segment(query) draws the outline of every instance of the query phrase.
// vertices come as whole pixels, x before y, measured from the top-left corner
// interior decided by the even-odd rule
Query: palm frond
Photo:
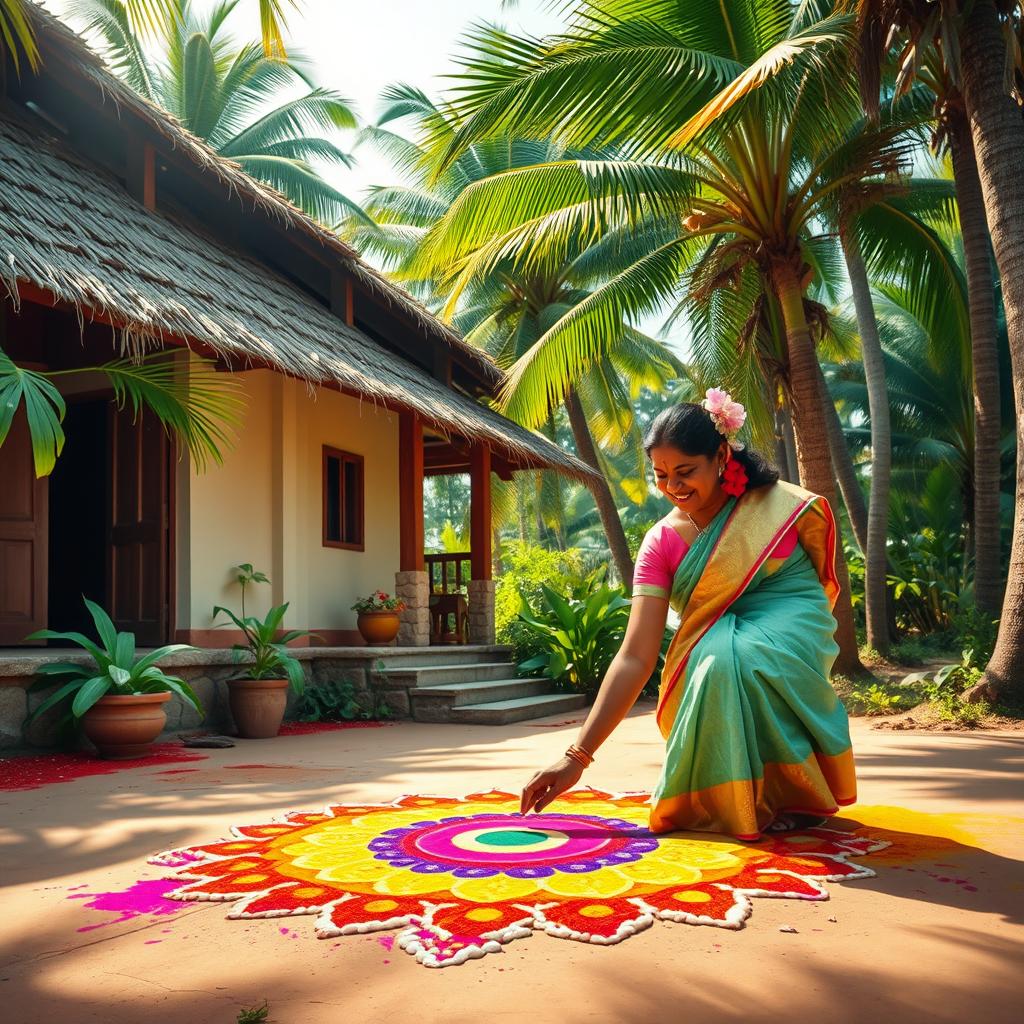
[[[64,444],[64,435],[61,425],[66,409],[64,400],[57,388],[43,375],[18,366],[0,349],[0,446],[6,439],[18,409],[24,405],[33,453],[34,466],[37,477],[48,475],[52,470]]]
[[[531,426],[541,422],[551,408],[561,404],[568,391],[587,368],[606,353],[631,319],[656,312],[675,292],[694,244],[690,237],[678,238],[646,255],[581,301],[543,335],[511,369],[500,396],[501,410],[518,422]]]
[[[233,443],[232,430],[239,425],[244,405],[244,394],[241,382],[229,375],[217,373],[209,361],[194,359],[184,368],[172,353],[159,353],[140,361],[120,360],[105,364],[100,368],[111,381],[117,403],[122,407],[130,407],[135,415],[144,407],[156,416],[168,432],[187,448],[197,468],[203,469],[212,461],[222,463],[222,448]]]
[[[304,161],[263,154],[247,154],[234,157],[243,170],[280,191],[295,204],[325,225],[336,224],[347,216],[352,215],[370,224],[371,220],[358,204],[327,183]]]
[[[67,6],[70,19],[82,22],[86,33],[96,33],[102,41],[101,48],[104,57],[110,65],[132,88],[151,101],[157,101],[156,76],[139,38],[134,32],[124,3],[119,0],[74,0]]]
[[[285,103],[270,111],[244,129],[220,149],[223,154],[234,157],[260,151],[269,145],[282,140],[299,136],[309,131],[356,128],[356,119],[349,102],[332,90],[317,88],[305,95]]]

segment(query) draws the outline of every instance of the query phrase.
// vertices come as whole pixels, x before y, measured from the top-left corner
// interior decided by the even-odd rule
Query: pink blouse
[[[669,522],[663,520],[655,524],[646,534],[637,555],[633,580],[633,596],[653,596],[669,598],[676,571],[690,546]],[[775,559],[786,559],[795,549],[799,541],[795,523],[779,541],[771,555]]]

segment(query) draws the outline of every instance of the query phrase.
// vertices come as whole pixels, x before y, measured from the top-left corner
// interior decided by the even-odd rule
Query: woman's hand
[[[521,803],[521,813],[525,815],[532,809],[538,814],[557,797],[577,783],[582,776],[583,768],[579,763],[568,756],[564,756],[550,767],[535,774],[522,792]]]

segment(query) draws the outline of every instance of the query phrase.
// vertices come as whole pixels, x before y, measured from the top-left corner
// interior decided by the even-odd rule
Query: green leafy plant
[[[924,663],[929,654],[927,647],[923,642],[917,639],[903,639],[891,647],[888,653],[889,660],[898,664],[909,665],[916,665]]]
[[[243,619],[245,616],[245,599],[246,587],[254,583],[270,583],[269,578],[261,571],[255,570],[251,563],[242,563],[234,567],[232,571],[236,573],[236,578],[241,590],[241,612]]]
[[[338,681],[328,681],[306,689],[300,699],[296,709],[298,720],[307,722],[332,721],[374,720],[390,718],[391,712],[382,694],[373,686],[368,693],[369,705],[362,701],[356,687],[349,679]]]
[[[236,1024],[264,1024],[268,1021],[269,1005],[265,999],[261,1006],[247,1008],[240,1010],[236,1019]]]
[[[584,597],[566,599],[546,585],[541,585],[541,600],[534,608],[522,595],[519,613],[520,618],[535,636],[542,652],[518,664],[523,673],[538,672],[557,682],[564,682],[572,689],[592,694],[596,691],[623,639],[629,616],[630,603],[620,590],[603,584]]]
[[[295,694],[303,694],[305,687],[304,675],[300,663],[287,652],[286,645],[298,638],[315,635],[308,630],[290,630],[282,632],[282,622],[290,604],[285,603],[271,608],[264,619],[253,616],[239,617],[227,608],[216,606],[213,611],[214,617],[223,612],[245,636],[246,643],[233,645],[236,664],[242,664],[245,656],[249,658],[239,670],[231,675],[228,679],[272,679],[286,676]]]
[[[976,661],[974,649],[968,648],[962,651],[960,662],[945,665],[933,672],[921,672],[906,676],[902,682],[902,686],[919,688],[923,697],[937,708],[942,719],[964,725],[975,725],[991,711],[991,707],[985,702],[966,704],[960,696],[983,677],[983,670]]]
[[[66,680],[56,691],[48,696],[29,716],[30,721],[66,699],[71,698],[70,713],[77,721],[103,697],[109,695],[132,695],[171,692],[190,702],[202,716],[203,709],[196,695],[184,680],[164,673],[156,664],[171,653],[192,649],[187,645],[177,644],[164,646],[137,658],[134,633],[118,631],[105,611],[87,598],[83,598],[95,624],[99,644],[79,632],[59,632],[46,629],[32,633],[26,640],[68,640],[80,646],[93,658],[93,665],[83,665],[65,662],[42,665],[36,672],[41,678],[34,684],[34,688],[52,685],[55,681]]]
[[[883,685],[876,682],[867,687],[859,687],[851,690],[848,699],[854,703],[858,710],[869,716],[875,716],[893,714],[901,710],[904,705],[904,694],[895,693]]]
[[[504,544],[502,550],[503,571],[496,584],[495,605],[496,642],[512,646],[515,659],[520,662],[539,654],[544,647],[540,637],[519,616],[522,598],[532,605],[543,600],[542,586],[547,586],[566,598],[582,596],[587,579],[581,550],[573,548],[565,551],[555,551],[514,539]]]

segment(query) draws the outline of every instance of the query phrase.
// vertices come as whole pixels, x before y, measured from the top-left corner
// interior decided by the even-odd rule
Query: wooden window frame
[[[365,461],[362,455],[323,445],[322,450],[322,546],[347,550],[365,551]],[[358,544],[328,538],[328,461],[331,457],[338,459],[340,464],[339,484],[339,515],[342,527],[342,535],[345,535],[344,510],[344,463],[351,463],[357,465],[360,491],[358,505]]]

